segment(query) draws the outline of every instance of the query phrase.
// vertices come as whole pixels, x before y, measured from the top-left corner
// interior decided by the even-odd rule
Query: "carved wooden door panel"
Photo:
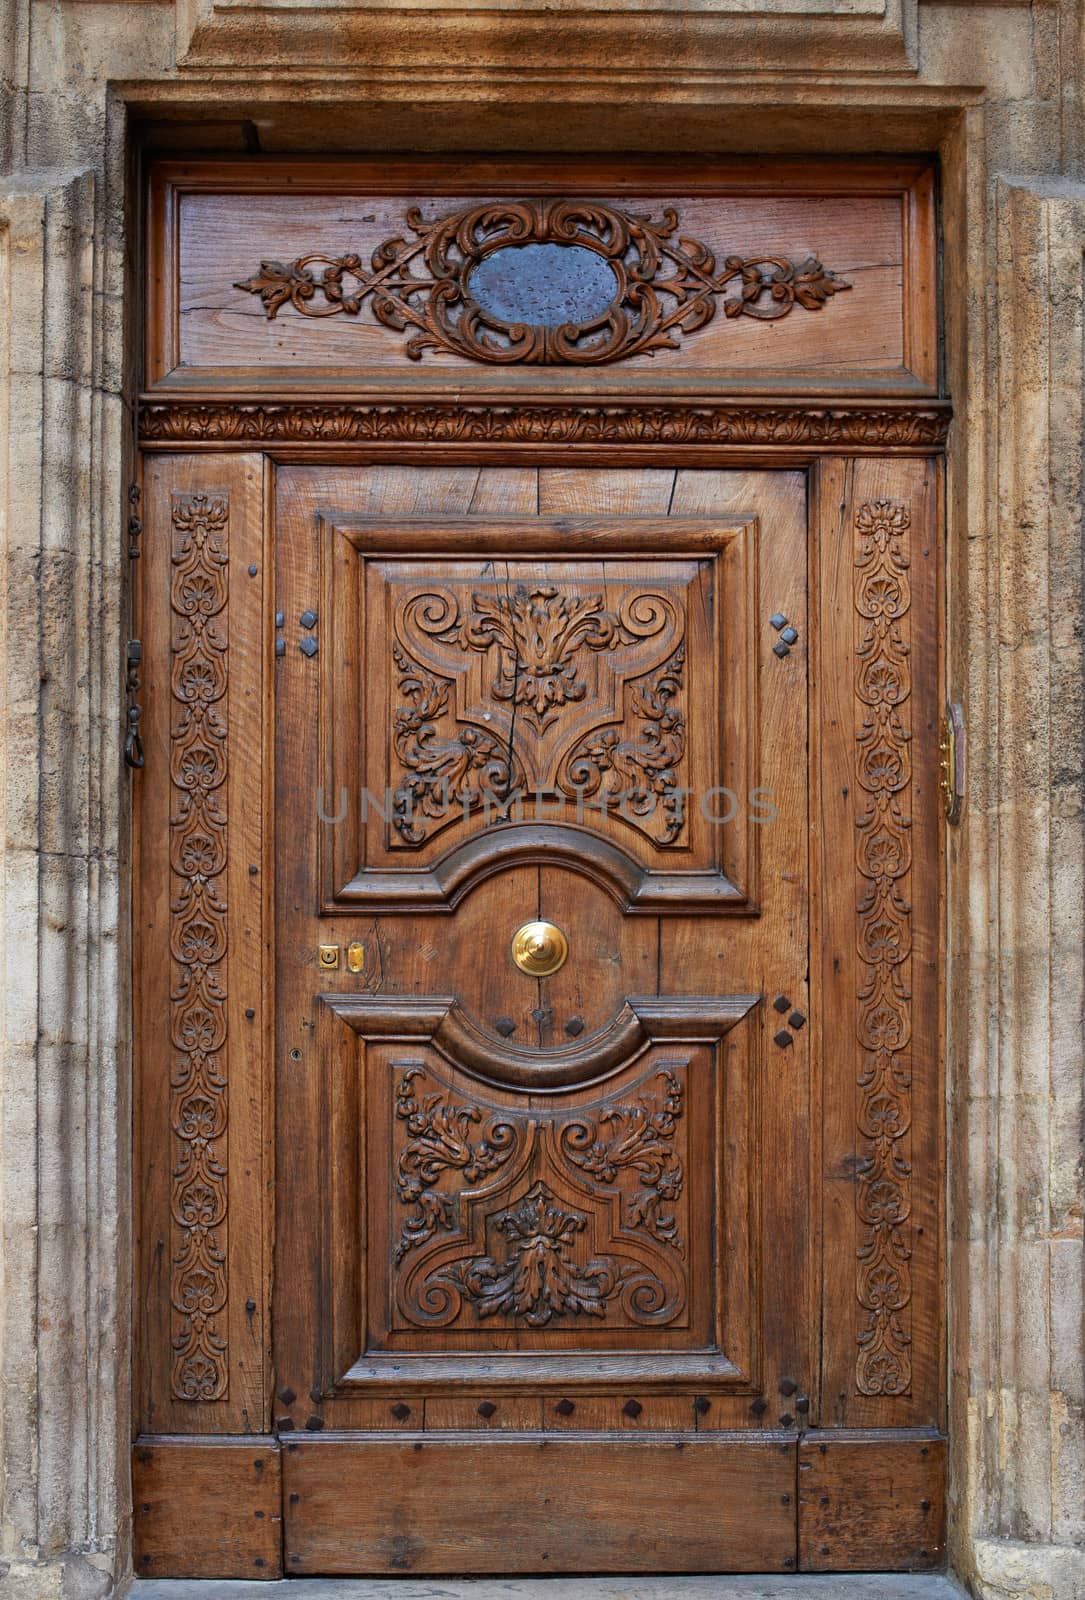
[[[135,777],[136,1191],[135,1563],[146,1577],[333,1573],[778,1571],[937,1567],[943,1546],[944,1382],[940,896],[940,460],[950,410],[939,388],[933,170],[921,161],[325,160],[157,162],[149,181],[141,535],[127,726],[147,756]],[[210,1532],[209,1492],[232,1509]]]
[[[760,1426],[767,1406],[793,1421],[808,1407],[816,1320],[811,1274],[808,1000],[806,492],[804,474],[647,470],[297,467],[279,471],[277,501],[281,635],[277,696],[278,1257],[274,1316],[281,1427],[294,1428],[286,1452],[288,1571],[716,1567],[781,1570],[794,1561],[792,1447]],[[541,1476],[560,1476],[582,1506],[610,1478],[615,1499],[571,1516],[557,1548],[550,1518],[527,1517],[515,1553],[462,1497],[536,1499]],[[542,976],[516,965],[513,938],[525,924],[552,924],[565,961]],[[440,1530],[423,1531],[438,1480],[445,1509]],[[336,1486],[366,1481],[366,1515],[348,1493]],[[557,960],[543,931],[534,966]],[[729,1435],[756,1428],[738,1454]],[[668,1504],[671,1532],[653,1525]]]

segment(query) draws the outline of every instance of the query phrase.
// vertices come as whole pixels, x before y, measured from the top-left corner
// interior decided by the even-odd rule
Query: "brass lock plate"
[[[323,944],[318,947],[318,961],[321,968],[327,970],[339,968],[340,948],[337,944]]]
[[[522,925],[513,936],[511,950],[514,963],[526,975],[537,978],[549,976],[557,972],[566,961],[569,949],[566,935],[555,925],[546,921],[534,921]]]

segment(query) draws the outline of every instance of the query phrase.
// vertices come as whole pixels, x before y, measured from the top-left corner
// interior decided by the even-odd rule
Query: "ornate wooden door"
[[[761,336],[791,308],[822,310],[848,284],[810,260],[729,257],[608,205],[480,208],[549,249],[571,217],[627,295],[600,320],[529,327],[517,344],[499,252],[471,257],[476,234],[415,220],[374,254],[261,261],[268,236],[338,238],[346,211],[388,232],[404,172],[321,172],[300,212],[286,179],[197,168],[151,191],[166,241],[154,256],[141,560],[141,673],[129,681],[147,763],[138,776],[139,1171],[137,1569],[153,1575],[830,1570],[938,1564],[942,1542],[937,461],[945,411],[932,399],[929,176],[919,166],[802,179],[828,210],[726,188],[718,175],[692,205],[702,230],[800,239],[815,214],[853,277],[836,351],[815,317],[806,374],[846,397],[832,404],[697,401],[677,354],[726,302],[737,329],[753,328],[742,359],[803,367]],[[329,398],[313,314],[360,318],[370,294],[383,332],[360,328],[368,383],[396,383],[407,354],[438,354],[395,406]],[[189,1533],[209,1484],[236,1510],[224,1536],[194,1553]],[[257,388],[254,337],[280,377],[269,403]],[[707,334],[705,390],[730,332]],[[660,297],[636,287],[667,259]]]
[[[785,1381],[806,1408],[815,1324],[810,1272],[807,880],[805,483],[800,473],[455,468],[285,469],[276,493],[284,653],[278,670],[277,986],[281,1035],[276,1368],[293,1400],[281,1413],[300,1432],[315,1415],[325,1431],[288,1448],[293,1566],[305,1571],[358,1568],[652,1567],[662,1536],[634,1509],[642,1492],[675,1508],[668,1563],[780,1568],[791,1555],[793,1461],[774,1439],[756,1448],[723,1526],[703,1510],[730,1458],[720,1432],[749,1424],[752,1404]],[[629,1503],[555,1536],[538,1484],[556,1475],[578,1501],[611,1476],[615,1449]],[[523,1499],[516,1557],[469,1505],[504,1492]],[[369,1484],[366,1523],[312,1510],[349,1478]],[[434,1488],[441,1478],[447,1531],[400,1538],[401,1523],[422,1530]],[[690,1447],[676,1466],[673,1443],[647,1445],[662,1430],[687,1430]],[[539,924],[539,950],[518,950],[517,930]],[[361,1428],[369,1438],[332,1443],[326,1433]]]

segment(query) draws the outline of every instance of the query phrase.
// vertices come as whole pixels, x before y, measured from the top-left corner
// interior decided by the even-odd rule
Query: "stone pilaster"
[[[994,401],[987,445],[989,495],[986,525],[962,527],[954,559],[957,592],[976,623],[986,617],[987,643],[966,627],[959,672],[969,683],[973,762],[969,818],[951,859],[951,987],[950,991],[952,1294],[957,1561],[984,1600],[1076,1600],[1085,1590],[1085,1367],[1082,1222],[1082,906],[1085,893],[1082,772],[1083,241],[1085,237],[1085,187],[1001,182],[996,187],[991,259],[995,290],[985,386]]]
[[[0,1546],[5,1595],[88,1597],[109,1592],[124,1509],[118,1502],[121,1451],[126,1449],[127,1295],[123,1268],[128,1203],[125,985],[118,982],[120,905],[118,843],[122,813],[118,737],[121,541],[111,495],[102,490],[126,456],[121,399],[98,382],[94,230],[96,184],[91,174],[49,172],[9,180],[0,187],[0,439],[0,537],[2,544],[3,769],[0,778],[3,879],[0,919],[0,1463],[4,1488]]]

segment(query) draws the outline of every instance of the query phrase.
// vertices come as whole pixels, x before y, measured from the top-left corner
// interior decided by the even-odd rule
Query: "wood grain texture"
[[[146,762],[139,779],[137,935],[139,1251],[138,1417],[146,1431],[247,1433],[267,1427],[269,1207],[266,1197],[269,1127],[265,985],[269,817],[264,808],[267,716],[264,642],[265,562],[262,460],[238,456],[190,463],[150,462],[145,480],[142,573],[145,709],[142,723]]]
[[[285,1569],[288,1574],[493,1572],[512,1573],[791,1571],[795,1563],[795,1443],[771,1438],[551,1434],[544,1438],[510,1434],[497,1441],[471,1433],[447,1439],[429,1434],[390,1439],[372,1435],[287,1442],[284,1457]],[[505,1518],[483,1509],[515,1505],[514,1535]],[[632,1501],[645,1509],[636,1517],[628,1515]]]
[[[798,1458],[799,1568],[809,1572],[884,1570],[921,1571],[939,1569],[945,1558],[945,1440],[934,1433],[874,1432],[864,1434],[842,1430],[819,1430],[800,1441]]]
[[[235,1439],[139,1437],[133,1447],[134,1569],[138,1578],[273,1579],[282,1577],[281,1500],[281,1460],[278,1440],[259,1436]]]
[[[929,171],[918,164],[719,163],[655,164],[642,158],[636,164],[642,190],[632,195],[622,168],[603,162],[481,162],[472,174],[461,164],[267,163],[246,172],[234,163],[162,163],[154,171],[149,202],[153,237],[149,383],[187,382],[197,374],[242,377],[259,367],[262,389],[270,372],[305,383],[307,373],[437,392],[449,383],[492,386],[495,374],[463,355],[430,351],[424,372],[404,357],[401,333],[366,317],[307,319],[291,308],[269,322],[259,301],[234,284],[248,280],[264,261],[284,263],[314,253],[334,259],[354,250],[366,262],[383,239],[410,236],[405,213],[413,204],[425,218],[442,217],[491,197],[515,201],[554,196],[613,201],[622,211],[650,217],[673,205],[683,238],[702,240],[720,264],[732,257],[819,258],[854,286],[817,312],[770,323],[744,316],[717,316],[673,349],[657,349],[605,370],[607,390],[673,391],[701,386],[808,387],[813,379],[840,393],[877,385],[890,392],[933,388],[933,215]],[[503,368],[499,382],[508,391],[556,394],[585,388],[574,369]]]
[[[821,826],[815,873],[823,984],[825,1251],[823,1314],[824,1423],[844,1426],[940,1426],[943,1413],[941,1100],[939,938],[941,820],[937,787],[939,697],[937,481],[932,464],[824,464],[819,477],[821,596],[817,682]]]

